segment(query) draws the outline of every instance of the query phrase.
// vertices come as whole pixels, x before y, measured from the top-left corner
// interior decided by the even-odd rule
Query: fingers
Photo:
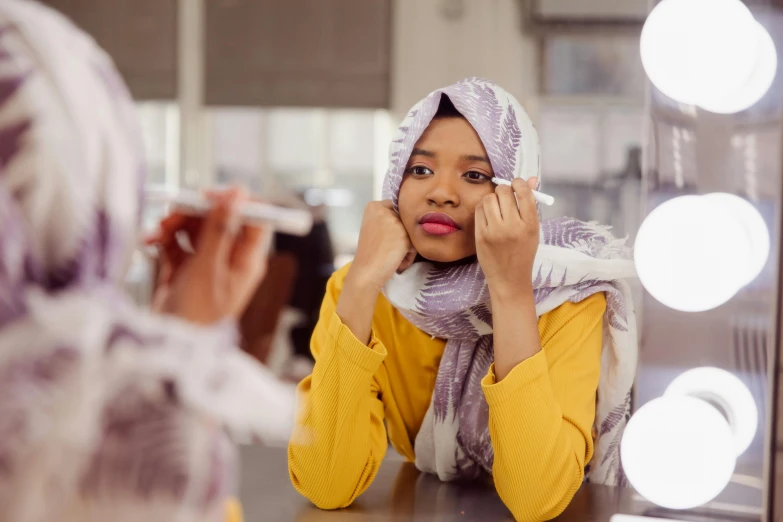
[[[274,235],[271,226],[255,226],[245,225],[237,236],[233,246],[231,268],[242,270],[263,267],[270,248]]]
[[[475,212],[475,237],[478,242],[483,239],[486,233],[487,227],[488,226],[487,221],[486,215],[484,209],[483,201],[477,205]]]
[[[519,208],[519,214],[523,221],[527,223],[533,223],[537,222],[538,216],[535,199],[534,198],[529,183],[531,182],[518,178],[512,181],[512,187],[516,196]]]
[[[527,183],[530,189],[533,190],[537,190],[538,188],[538,178],[536,177],[530,177],[532,178],[528,178]]]
[[[159,256],[157,279],[155,283],[155,288],[161,288],[169,285],[173,278],[174,268],[173,270],[173,265],[169,257],[162,251]]]
[[[379,203],[386,208],[393,210],[394,207],[393,204],[392,200],[383,200]]]
[[[239,204],[244,195],[238,190],[232,190],[216,195],[207,195],[216,204],[205,217],[198,241],[197,254],[207,256],[216,261],[228,261],[231,254],[234,241],[239,231]]]
[[[149,245],[162,244],[172,240],[177,231],[191,227],[191,223],[193,218],[184,214],[174,213],[167,216],[161,220],[157,230],[148,235],[144,239],[144,244]]]
[[[510,186],[498,185],[495,192],[497,198],[501,214],[505,221],[513,223],[520,221],[520,215],[513,189]]]
[[[482,201],[485,216],[488,229],[501,226],[503,222],[503,218],[499,204],[497,195],[494,192],[485,196]]]
[[[399,275],[409,268],[415,261],[418,253],[412,245],[396,271]]]

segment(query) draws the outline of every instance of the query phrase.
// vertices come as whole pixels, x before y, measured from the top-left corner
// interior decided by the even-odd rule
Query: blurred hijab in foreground
[[[275,382],[262,368],[233,347],[232,328],[203,328],[134,308],[120,290],[126,265],[135,246],[145,171],[133,102],[108,56],[88,37],[59,14],[38,4],[21,0],[0,1],[0,522],[224,520],[226,499],[235,489],[236,452],[230,436],[248,438],[272,436],[294,407],[279,397]]]

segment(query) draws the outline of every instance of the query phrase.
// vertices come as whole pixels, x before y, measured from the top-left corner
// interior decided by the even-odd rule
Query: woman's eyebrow
[[[435,152],[434,152],[422,149],[414,148],[411,153],[411,156],[418,156],[416,155],[423,156],[433,158],[437,157]]]
[[[465,161],[475,161],[484,162],[488,164],[490,164],[490,162],[488,158],[484,156],[478,155],[464,155],[460,158]]]

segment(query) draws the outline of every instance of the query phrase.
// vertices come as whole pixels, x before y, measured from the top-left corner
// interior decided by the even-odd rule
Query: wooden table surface
[[[498,496],[492,485],[443,483],[433,476],[420,473],[414,465],[393,457],[385,460],[371,486],[348,509],[333,511],[319,510],[295,491],[289,480],[285,448],[245,447],[240,450],[241,470],[240,497],[247,522],[400,522],[404,521],[471,522],[513,522],[513,518]],[[698,512],[675,515],[656,508],[637,496],[631,489],[587,484],[582,487],[558,521],[606,522],[617,513],[676,519],[697,522],[715,521],[728,522],[759,522],[761,518],[753,506],[758,506],[761,492],[730,486],[718,500],[737,502],[750,507],[744,512],[729,513],[722,510],[703,508]]]
[[[392,459],[385,461],[372,485],[349,509],[335,511],[323,511],[314,507],[294,490],[288,478],[285,449],[279,448],[245,447],[241,453],[242,472],[240,494],[247,522],[360,522],[364,521],[383,522],[413,521],[464,522],[476,522],[513,521],[512,516],[497,495],[491,485],[442,483],[435,477],[418,472],[412,464]],[[615,513],[641,514],[649,510],[650,506],[636,500],[631,490],[586,484],[577,494],[568,509],[558,520],[587,522],[606,521]]]

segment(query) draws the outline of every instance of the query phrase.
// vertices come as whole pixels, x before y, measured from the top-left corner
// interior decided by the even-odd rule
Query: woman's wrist
[[[520,281],[516,282],[488,283],[488,287],[493,308],[501,306],[506,307],[532,306],[535,307],[534,291],[532,281]]]
[[[350,285],[354,289],[363,292],[377,294],[381,292],[388,278],[384,278],[384,276],[379,274],[379,271],[371,266],[366,266],[362,264],[353,263],[346,275],[345,284],[346,286]]]
[[[516,366],[537,353],[541,348],[540,340],[537,325],[537,316],[532,282],[508,283],[497,285],[489,285],[493,314],[495,378],[497,383],[505,378]]]

